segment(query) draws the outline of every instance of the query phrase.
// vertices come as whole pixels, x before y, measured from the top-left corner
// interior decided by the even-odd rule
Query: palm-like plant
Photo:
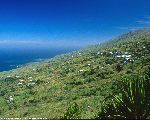
[[[150,117],[150,80],[147,75],[142,77],[135,75],[137,76],[133,76],[130,78],[125,78],[123,81],[122,93],[119,97],[119,95],[115,95],[111,103],[102,107],[102,112],[100,113],[99,114],[97,118],[107,118],[116,119],[120,118],[129,119],[144,119],[148,118],[149,115]]]

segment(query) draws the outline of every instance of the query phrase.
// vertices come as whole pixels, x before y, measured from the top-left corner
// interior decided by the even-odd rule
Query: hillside
[[[109,96],[119,91],[116,86],[117,82],[121,80],[124,76],[128,76],[132,74],[136,74],[145,72],[148,66],[150,66],[150,28],[146,28],[124,34],[103,44],[95,45],[70,53],[57,56],[48,60],[36,63],[31,63],[21,68],[16,69],[9,71],[0,73],[0,117],[19,117],[23,118],[36,117],[59,118],[62,116],[71,103],[75,102],[79,105],[81,109],[81,113],[80,118],[94,118],[101,109],[104,100],[109,101]]]

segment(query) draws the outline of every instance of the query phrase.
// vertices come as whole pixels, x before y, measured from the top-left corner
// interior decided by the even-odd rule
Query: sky
[[[58,47],[81,47],[89,45],[103,42],[121,34],[125,32],[141,28],[150,26],[150,0],[0,0],[0,46],[26,46],[31,47],[35,46],[42,47],[51,47],[49,46]]]

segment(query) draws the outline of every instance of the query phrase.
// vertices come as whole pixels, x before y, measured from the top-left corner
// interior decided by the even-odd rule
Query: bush
[[[123,65],[122,65],[118,63],[116,65],[115,63],[115,68],[117,72],[121,72],[123,69]]]
[[[74,102],[71,106],[70,104],[70,106],[67,110],[62,119],[79,119],[80,111],[80,109],[78,105],[76,105],[78,104]]]

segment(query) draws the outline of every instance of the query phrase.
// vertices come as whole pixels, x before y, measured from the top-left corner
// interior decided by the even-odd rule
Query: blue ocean
[[[41,49],[37,48],[32,48],[34,49],[30,48],[31,49],[27,48],[18,49],[14,48],[0,48],[0,72],[4,71],[8,71],[9,70],[14,69],[27,63],[38,61],[40,61],[46,59],[51,58],[57,55],[67,53],[78,49],[80,48],[69,48],[65,47],[67,48],[39,48]]]

